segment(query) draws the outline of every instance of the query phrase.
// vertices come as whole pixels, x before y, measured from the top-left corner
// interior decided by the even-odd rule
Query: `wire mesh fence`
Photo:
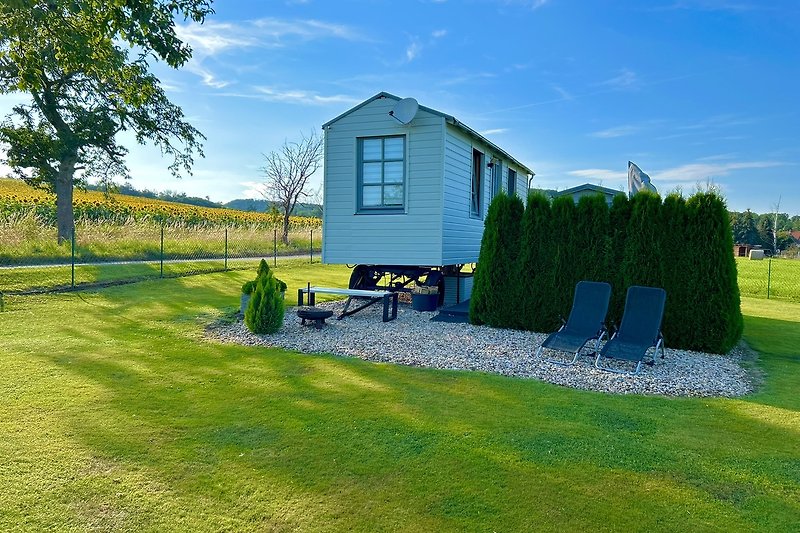
[[[737,258],[737,267],[740,292],[742,296],[761,298],[787,300],[800,302],[800,258],[767,258],[759,260],[751,260],[747,258]]]
[[[284,243],[279,229],[258,227],[237,227],[135,226],[131,227],[87,225],[77,227],[70,239],[58,245],[55,234],[29,236],[21,235],[0,244],[0,294],[39,292],[105,285],[153,278],[172,277],[237,269],[254,268],[263,257],[275,263],[281,257],[302,257],[311,262],[318,261],[321,248],[321,231],[317,228],[293,229],[289,233]]]

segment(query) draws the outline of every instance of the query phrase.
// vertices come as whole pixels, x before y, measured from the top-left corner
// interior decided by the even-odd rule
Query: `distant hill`
[[[222,205],[227,208],[253,212],[266,212],[270,211],[274,202],[260,199],[236,199]],[[295,208],[292,214],[296,216],[321,217],[323,208],[320,204],[298,203]]]
[[[223,207],[222,203],[211,201],[208,197],[204,198],[200,197],[191,197],[181,192],[167,190],[162,192],[153,191],[146,189],[140,190],[128,184],[123,183],[119,185],[115,185],[111,192],[130,196],[154,199],[203,207],[219,208]],[[103,185],[87,185],[87,190],[106,192],[107,188]]]
[[[226,203],[212,201],[208,198],[186,196],[185,193],[167,190],[162,192],[153,191],[148,189],[140,190],[128,184],[124,183],[114,187],[112,192],[130,196],[146,198],[210,208],[226,208],[250,212],[269,212],[274,202],[256,199],[236,199]],[[322,213],[322,206],[317,204],[298,203],[292,214],[296,216],[321,217]],[[86,189],[94,191],[105,192],[106,188],[102,185],[88,185]]]

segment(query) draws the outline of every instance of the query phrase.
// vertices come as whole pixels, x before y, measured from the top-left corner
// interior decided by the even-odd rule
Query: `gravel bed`
[[[327,320],[325,328],[301,327],[294,308],[287,308],[284,326],[275,335],[257,335],[250,332],[240,320],[230,324],[217,323],[207,328],[207,336],[221,341],[253,346],[273,346],[308,353],[327,353],[361,358],[365,360],[441,369],[482,371],[501,375],[536,379],[573,388],[621,394],[649,394],[673,396],[741,396],[754,390],[752,380],[738,362],[751,356],[743,344],[725,356],[680,350],[667,349],[665,359],[658,358],[654,365],[643,365],[640,376],[621,375],[597,370],[593,367],[594,357],[582,356],[574,366],[568,367],[553,364],[533,355],[546,334],[501,329],[458,323],[430,322],[434,313],[413,311],[408,305],[400,305],[397,319],[386,323],[381,322],[381,305],[375,305],[338,322],[335,317],[343,307],[342,301],[317,305],[334,311],[334,317]]]

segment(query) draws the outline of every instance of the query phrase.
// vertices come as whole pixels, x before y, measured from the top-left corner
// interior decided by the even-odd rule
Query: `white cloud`
[[[598,83],[596,85],[607,87],[620,90],[635,89],[639,87],[641,83],[636,73],[626,68],[622,68],[616,76],[613,77]]]
[[[205,56],[218,54],[233,49],[257,46],[259,42],[255,36],[251,35],[240,26],[227,23],[216,23],[209,21],[203,24],[190,23],[176,25],[175,30],[178,37],[189,44],[195,52]]]
[[[247,21],[241,24],[206,22],[202,24],[194,23],[178,24],[175,29],[178,37],[187,42],[196,51],[206,56],[217,55],[231,50],[252,47],[282,47],[287,45],[286,39],[308,41],[329,38],[335,38],[352,41],[365,39],[360,33],[350,26],[311,19],[281,19],[269,17]]]
[[[720,177],[728,175],[732,172],[739,170],[777,167],[785,164],[778,161],[750,161],[745,162],[711,163],[707,162],[686,164],[651,173],[651,178],[671,182],[694,182],[703,181],[710,178]]]
[[[634,134],[641,130],[640,126],[630,125],[623,125],[614,127],[594,132],[589,134],[591,137],[600,138],[614,138],[626,136]]]
[[[492,129],[489,129],[479,132],[482,135],[486,136],[491,135],[495,135],[504,133],[508,131],[508,128],[496,128]]]
[[[611,181],[627,179],[627,171],[616,171],[607,169],[593,168],[581,169],[567,172],[569,175],[596,181],[598,180]]]
[[[244,94],[227,94],[230,96],[239,96],[260,98],[267,101],[300,104],[305,104],[320,105],[344,103],[351,104],[357,103],[361,100],[349,96],[340,94],[332,95],[320,95],[318,92],[299,89],[280,89],[269,86],[254,86],[255,93],[250,95]]]
[[[407,62],[411,62],[418,56],[422,49],[422,46],[416,38],[412,38],[411,42],[406,49],[405,54]]]
[[[440,29],[432,32],[431,36],[436,39],[442,38],[446,36],[448,32],[446,29]]]

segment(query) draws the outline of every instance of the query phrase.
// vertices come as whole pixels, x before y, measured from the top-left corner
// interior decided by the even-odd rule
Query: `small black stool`
[[[333,315],[333,311],[323,309],[315,307],[302,307],[296,311],[298,317],[302,318],[301,325],[306,326],[306,320],[313,321],[314,325],[317,329],[321,329],[325,323],[325,319],[330,317]]]

